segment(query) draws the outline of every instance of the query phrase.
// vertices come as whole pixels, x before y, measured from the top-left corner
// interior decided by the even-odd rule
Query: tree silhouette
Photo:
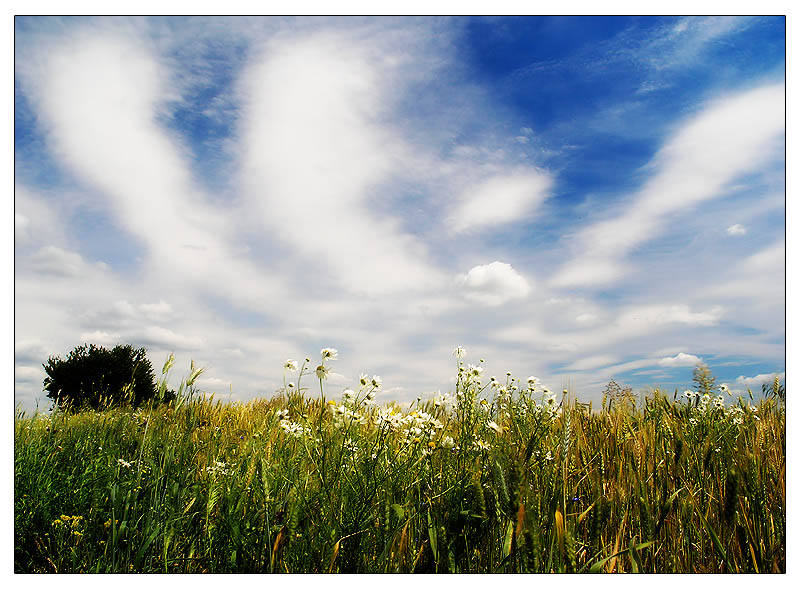
[[[136,407],[156,396],[157,389],[154,371],[144,348],[135,349],[130,345],[118,345],[109,350],[90,343],[74,348],[65,359],[51,356],[43,366],[47,375],[43,382],[43,387],[50,399],[61,408],[76,410],[90,408],[94,409],[128,403]]]

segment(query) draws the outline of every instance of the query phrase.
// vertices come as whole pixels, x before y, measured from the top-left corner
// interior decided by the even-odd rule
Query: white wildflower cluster
[[[447,393],[443,393],[437,392],[433,399],[433,403],[434,407],[442,407],[446,408],[451,405],[453,402],[451,394]]]
[[[698,424],[698,417],[706,416],[710,418],[725,416],[731,417],[737,413],[732,407],[726,411],[724,394],[713,396],[709,393],[700,394],[698,391],[687,390],[682,394],[686,398],[690,405],[692,416],[689,420],[691,424]],[[726,386],[719,389],[724,393],[728,391]]]
[[[473,442],[473,448],[480,451],[485,451],[490,450],[491,446],[483,440],[479,438]]]
[[[543,417],[548,420],[553,421],[561,414],[562,410],[556,399],[556,394],[551,392],[545,388],[542,404],[534,402],[532,409],[534,415]]]
[[[310,430],[300,424],[291,421],[287,419],[284,419],[279,422],[280,427],[288,434],[293,436],[296,438],[302,438],[305,434],[310,433]]]
[[[405,417],[405,425],[411,433],[417,436],[423,434],[428,436],[432,436],[435,430],[442,429],[443,425],[438,419],[425,412],[417,412],[415,411]]]
[[[735,425],[739,425],[743,424],[745,415],[751,415],[756,421],[760,420],[758,413],[758,407],[751,404],[746,405],[748,406],[743,406],[739,405],[730,407],[726,413],[726,417]]]
[[[206,473],[213,475],[227,475],[229,472],[229,468],[233,466],[220,461],[216,461],[210,466],[206,467]]]
[[[443,429],[443,424],[436,418],[424,411],[415,411],[408,414],[404,414],[394,407],[380,408],[376,414],[376,420],[379,426],[387,426],[390,430],[400,433],[403,443],[419,443],[423,438],[430,439],[434,437],[436,430]]]
[[[137,462],[136,460],[128,461],[121,458],[117,458],[117,464],[122,468],[128,470],[135,469],[138,463],[138,470],[142,473],[147,474],[151,472],[151,468],[148,464],[143,461],[141,462]]]
[[[491,430],[498,434],[502,434],[503,432],[503,428],[493,421],[487,421],[486,426]]]
[[[735,425],[740,425],[743,423],[745,411],[741,406],[734,406],[728,409],[727,415],[728,419]]]
[[[442,448],[449,449],[453,449],[455,445],[455,442],[452,436],[446,435],[442,437],[442,438],[439,444]]]
[[[405,416],[396,407],[387,406],[387,407],[378,409],[376,415],[376,421],[379,426],[386,425],[390,430],[397,431],[401,430],[404,424],[404,420]]]
[[[337,405],[332,399],[328,403],[333,415],[335,425],[340,428],[345,428],[357,423],[360,424],[367,424],[368,419],[356,410],[350,407],[350,403],[345,402]]]
[[[479,381],[482,371],[483,373],[483,368],[479,366],[471,364],[468,364],[466,372],[467,376],[472,380]]]

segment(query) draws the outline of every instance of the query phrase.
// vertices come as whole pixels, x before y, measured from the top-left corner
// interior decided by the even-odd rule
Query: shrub
[[[137,406],[152,399],[157,394],[157,388],[154,371],[144,348],[135,349],[130,345],[118,345],[110,350],[91,344],[74,348],[64,360],[59,357],[49,357],[47,364],[43,365],[47,375],[43,382],[44,390],[53,402],[63,408],[77,409],[88,408],[98,409],[103,406],[118,405],[126,403]]]

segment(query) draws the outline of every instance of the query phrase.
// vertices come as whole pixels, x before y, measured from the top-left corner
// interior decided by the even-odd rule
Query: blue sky
[[[15,18],[15,402],[26,409],[44,405],[42,361],[84,343],[145,345],[156,368],[174,351],[177,381],[193,361],[208,368],[199,385],[225,400],[270,396],[282,384],[285,359],[317,359],[324,346],[340,350],[327,387],[335,393],[356,383],[359,373],[380,374],[385,384],[379,399],[405,401],[451,387],[456,345],[467,348],[469,363],[484,359],[485,375],[536,376],[553,390],[568,386],[583,400],[597,400],[610,377],[634,387],[686,388],[700,359],[737,392],[785,373],[785,21],[782,17],[240,18]]]

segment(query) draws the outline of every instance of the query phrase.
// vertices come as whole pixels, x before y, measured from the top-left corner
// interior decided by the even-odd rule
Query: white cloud
[[[374,49],[336,35],[321,34],[297,38],[289,37],[273,40],[261,57],[257,58],[246,73],[243,96],[242,139],[244,147],[243,184],[250,204],[260,213],[259,219],[278,237],[302,254],[305,265],[322,280],[332,280],[352,293],[376,294],[405,290],[434,289],[445,277],[427,264],[423,244],[399,229],[399,220],[370,201],[375,187],[388,180],[398,163],[406,161],[402,138],[378,121],[385,98],[383,82],[385,62],[373,58]],[[302,239],[298,239],[298,228],[302,228]]]
[[[16,366],[15,369],[15,381],[22,382],[34,382],[41,383],[45,376],[44,370],[40,367]]]
[[[129,333],[129,337],[146,345],[155,345],[167,349],[188,350],[197,349],[203,345],[203,338],[183,335],[175,332],[172,330],[158,326],[150,326],[141,330],[135,330]]]
[[[47,352],[64,355],[85,335],[147,346],[156,368],[171,349],[178,355],[176,378],[186,373],[190,356],[214,367],[213,380],[234,382],[243,395],[269,395],[282,384],[282,363],[287,357],[302,359],[331,344],[343,352],[335,368],[343,375],[380,373],[388,385],[382,396],[416,394],[445,386],[453,368],[449,352],[458,344],[516,374],[546,376],[553,363],[578,372],[573,385],[595,387],[587,372],[618,359],[647,357],[604,370],[658,366],[658,359],[687,349],[771,358],[783,353],[778,332],[767,330],[782,307],[782,289],[763,289],[759,281],[783,282],[783,244],[736,265],[721,264],[713,286],[744,283],[732,293],[769,293],[769,305],[755,306],[719,299],[683,268],[664,282],[660,263],[599,297],[549,291],[528,272],[548,277],[569,242],[553,243],[543,235],[575,226],[576,247],[571,285],[600,284],[625,277],[651,237],[673,233],[668,224],[688,207],[681,173],[705,190],[713,184],[676,155],[653,160],[629,210],[604,207],[595,216],[618,216],[622,221],[582,243],[582,223],[594,217],[546,196],[561,193],[555,174],[537,168],[531,157],[562,140],[554,125],[537,136],[511,119],[478,79],[467,80],[457,61],[459,25],[445,20],[432,24],[351,24],[249,19],[243,35],[234,21],[186,21],[180,32],[156,19],[131,19],[132,29],[120,29],[120,19],[76,27],[66,23],[23,42],[27,52],[15,60],[20,90],[33,110],[51,157],[74,186],[46,189],[15,186],[15,234],[24,235],[15,248],[17,338],[42,344],[21,347],[16,361],[21,368],[44,361]],[[210,107],[214,130],[237,124],[238,135],[226,135],[231,163],[223,175],[183,125],[178,106],[196,105],[197,88],[222,92]],[[723,228],[738,221],[759,236],[764,212],[747,215],[736,205],[707,227]],[[34,257],[46,246],[57,269],[76,267],[56,280],[31,273]],[[647,197],[675,179],[675,210],[648,205]],[[486,265],[452,280],[479,260],[517,260],[518,269]],[[722,240],[731,257],[746,256],[749,240]],[[231,178],[218,191],[200,186],[208,173]],[[26,381],[14,390],[18,399],[32,400],[39,393]],[[728,321],[760,330],[728,339]],[[90,230],[98,215],[113,222],[99,239]],[[783,194],[773,186],[772,219],[782,214]],[[578,163],[549,151],[554,170]],[[238,54],[245,45],[247,58],[224,63],[217,52]],[[445,222],[451,216],[463,233],[453,237]],[[694,151],[715,151],[713,135]],[[744,181],[748,184],[758,170],[746,162]],[[103,273],[92,261],[103,259],[112,267]],[[243,73],[235,86],[218,83]],[[674,256],[676,270],[686,259],[681,251]],[[470,304],[496,306],[481,314]],[[647,73],[659,86],[670,81]],[[554,219],[539,216],[545,204]],[[712,166],[712,180],[726,176]],[[577,157],[580,150],[557,147]],[[536,222],[533,240],[525,232]]]
[[[167,316],[172,313],[172,308],[170,304],[162,300],[155,303],[146,303],[139,306],[144,314],[149,317],[158,317]]]
[[[785,88],[783,83],[758,87],[714,102],[678,129],[659,151],[647,168],[653,173],[639,192],[613,217],[596,223],[580,231],[576,238],[576,256],[565,264],[550,282],[553,286],[599,285],[613,282],[629,271],[630,264],[623,259],[635,247],[661,234],[671,216],[687,213],[694,206],[706,200],[723,196],[726,185],[743,175],[755,171],[771,158],[778,157],[784,130],[784,110]]]
[[[512,300],[526,297],[530,293],[531,288],[527,281],[510,264],[499,261],[495,261],[487,265],[479,265],[472,268],[466,275],[462,275],[457,278],[457,283],[463,291],[464,296],[468,299],[489,306],[497,306]]]
[[[86,332],[82,332],[79,337],[82,342],[94,344],[102,346],[114,346],[121,343],[121,334],[109,333],[104,331],[96,330],[97,331]]]
[[[691,326],[711,326],[717,324],[722,314],[722,308],[716,307],[706,311],[695,312],[687,305],[680,304],[672,305],[655,305],[637,306],[626,309],[617,320],[617,324],[624,330],[645,328],[670,324],[679,324]]]
[[[30,220],[24,215],[15,212],[14,217],[15,242],[19,242],[24,241],[30,238],[29,230]]]
[[[16,363],[23,363],[30,362],[39,363],[44,363],[50,351],[42,341],[35,339],[15,341],[14,353]]]
[[[210,204],[207,196],[197,189],[190,176],[187,152],[158,122],[161,106],[170,96],[169,73],[141,36],[124,28],[101,31],[89,28],[74,30],[68,40],[57,36],[42,41],[29,60],[20,65],[18,75],[33,105],[37,107],[52,152],[64,166],[95,191],[98,201],[95,205],[108,208],[122,228],[142,240],[146,247],[148,272],[162,279],[182,279],[189,284],[202,284],[228,298],[259,307],[268,296],[274,296],[275,277],[258,271],[229,246],[226,240],[234,230],[237,213],[229,208],[224,213]],[[212,266],[218,280],[208,283],[207,272]],[[229,284],[237,284],[241,288],[230,290]]]
[[[746,228],[740,224],[734,224],[726,227],[726,234],[733,236],[744,235],[748,232]]]
[[[608,375],[620,374],[626,372],[646,367],[654,366],[657,362],[652,359],[641,359],[637,360],[631,361],[605,368],[605,373]]]
[[[201,388],[219,388],[223,387],[227,389],[231,384],[230,382],[219,378],[213,377],[201,377],[196,380],[197,386]]]
[[[785,382],[785,372],[781,372],[779,373],[771,373],[761,374],[750,377],[740,376],[736,379],[736,383],[748,387],[759,387],[765,383],[771,383],[774,379],[776,375],[780,378],[782,382]]]
[[[746,258],[741,265],[742,270],[747,273],[768,273],[774,276],[778,273],[783,274],[785,270],[786,256],[786,248],[784,240],[778,240],[773,244]]]
[[[780,239],[772,244],[721,270],[718,280],[704,285],[697,291],[696,296],[715,300],[728,299],[740,302],[738,318],[743,322],[746,317],[751,324],[765,326],[770,322],[776,322],[775,311],[785,309],[785,292],[783,288],[763,288],[764,285],[783,285],[786,271],[786,247],[784,239]]]
[[[553,183],[552,177],[543,171],[527,170],[492,177],[473,187],[468,188],[455,206],[455,210],[446,223],[451,230],[456,232],[513,222],[529,222],[536,208],[547,198]]]
[[[29,269],[42,274],[60,277],[79,277],[87,271],[88,266],[80,254],[53,246],[47,246],[39,249],[37,253],[30,257],[26,265]]]
[[[121,319],[135,320],[148,319],[164,319],[168,317],[172,314],[172,306],[168,303],[162,300],[152,303],[147,303],[135,304],[125,300],[117,300],[111,307],[110,314]]]
[[[596,369],[610,365],[617,361],[617,357],[610,355],[597,355],[595,356],[585,357],[565,367],[564,370],[569,371],[582,371]]]
[[[590,313],[581,313],[575,317],[575,322],[579,324],[587,326],[596,324],[599,320],[598,316],[594,314]]]
[[[675,355],[677,356],[663,358],[658,361],[658,365],[665,367],[680,367],[695,366],[702,361],[700,358],[694,355],[688,354],[682,352]]]

